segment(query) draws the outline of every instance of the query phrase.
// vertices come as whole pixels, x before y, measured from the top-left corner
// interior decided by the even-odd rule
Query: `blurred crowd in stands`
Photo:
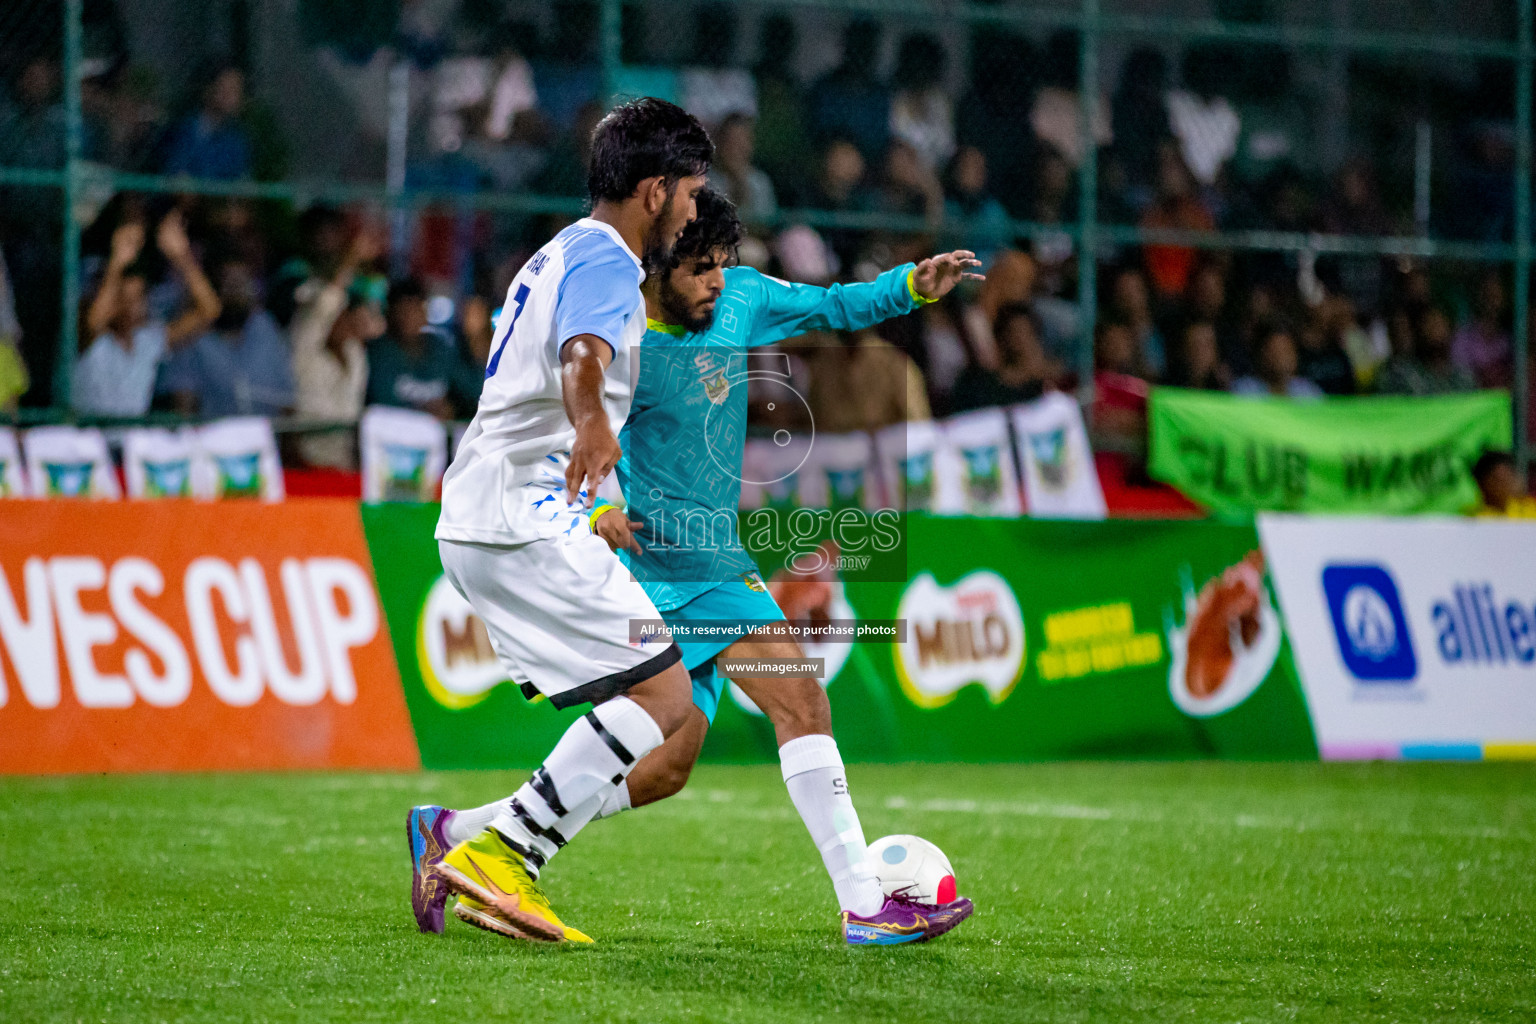
[[[1069,30],[1036,38],[995,25],[978,26],[960,52],[923,30],[886,41],[880,21],[849,21],[836,67],[803,77],[796,18],[772,12],[750,22],[730,5],[702,4],[692,15],[690,59],[664,63],[645,50],[647,8],[624,6],[624,91],[672,97],[705,119],[719,146],[712,182],[735,201],[751,231],[739,259],[787,278],[818,283],[868,279],[881,269],[952,247],[974,248],[986,262],[987,282],[845,343],[813,366],[809,386],[817,423],[876,428],[895,417],[941,415],[1077,388],[1092,371],[1097,436],[1136,445],[1151,383],[1296,398],[1358,394],[1420,395],[1512,386],[1511,275],[1498,266],[1374,256],[1220,251],[1173,245],[1103,245],[1093,267],[1078,261],[1079,166],[1094,147],[1099,222],[1146,227],[1436,236],[1507,242],[1512,224],[1512,69],[1489,64],[1473,85],[1439,95],[1431,78],[1377,81],[1378,92],[1405,91],[1393,118],[1358,96],[1359,111],[1383,122],[1359,153],[1325,167],[1285,51],[1222,43],[1128,50],[1109,94],[1094,98],[1091,143],[1079,133],[1078,38]],[[51,394],[61,306],[58,191],[15,186],[0,191],[0,407],[69,405],[82,414],[134,417],[156,409],[203,417],[252,413],[347,421],[372,402],[415,407],[449,420],[473,413],[501,294],[512,274],[563,218],[427,206],[392,226],[382,210],[181,195],[96,195],[84,238],[74,394]],[[298,10],[307,43],[342,69],[408,59],[419,86],[406,184],[436,190],[581,196],[587,138],[601,111],[595,4],[556,4],[545,21],[506,20],[498,5],[301,1]],[[280,179],[291,159],[270,108],[250,98],[239,61],[208,61],[178,109],[133,59],[113,3],[86,3],[85,157],[124,170],[219,179]],[[0,108],[0,167],[60,167],[65,129],[56,50],[7,46]],[[1399,144],[1417,111],[1436,103],[1455,126],[1430,222],[1414,220],[1411,158]],[[351,445],[318,435],[305,441],[301,456],[313,465],[347,465]],[[904,216],[902,230],[866,230],[821,214]],[[1096,275],[1097,324],[1086,330],[1078,307],[1087,274]],[[899,373],[872,370],[873,351],[901,353]],[[754,26],[758,53],[742,57]],[[1370,85],[1372,65],[1350,79]]]

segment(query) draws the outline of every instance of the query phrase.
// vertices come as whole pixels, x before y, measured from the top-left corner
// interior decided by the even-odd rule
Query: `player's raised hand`
[[[642,520],[632,520],[616,509],[615,513],[601,515],[596,521],[594,532],[609,545],[614,552],[624,549],[640,554],[640,545],[635,533],[645,528]]]
[[[616,465],[622,454],[622,449],[612,432],[605,418],[595,416],[586,419],[577,428],[566,473],[566,482],[569,505],[580,504],[589,509],[593,506],[598,487]]]
[[[985,276],[970,269],[980,267],[981,263],[970,250],[957,250],[928,258],[917,264],[913,275],[913,286],[917,293],[927,300],[936,300],[944,297],[963,280],[983,280]]]

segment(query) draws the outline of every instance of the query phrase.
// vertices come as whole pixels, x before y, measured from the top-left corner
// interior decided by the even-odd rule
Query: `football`
[[[957,885],[953,870],[946,855],[933,843],[913,835],[890,835],[873,842],[868,848],[868,855],[886,896],[898,894],[914,901],[927,904],[945,904],[957,899]]]

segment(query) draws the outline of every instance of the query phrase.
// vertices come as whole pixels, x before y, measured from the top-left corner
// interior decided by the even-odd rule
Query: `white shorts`
[[[558,708],[605,701],[681,661],[680,650],[666,635],[631,644],[631,620],[661,620],[660,614],[627,569],[600,538],[585,532],[568,537],[543,539],[509,546],[439,540],[440,557],[447,578],[469,602],[484,624],[504,669],[528,691],[527,682]]]

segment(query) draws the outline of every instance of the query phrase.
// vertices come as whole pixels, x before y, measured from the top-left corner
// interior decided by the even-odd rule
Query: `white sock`
[[[506,800],[501,800],[476,808],[453,811],[444,826],[444,833],[451,844],[457,844],[468,840],[489,827],[497,812],[505,806]]]
[[[613,816],[632,808],[628,786],[626,780],[618,784],[607,796],[597,815],[599,819]]]
[[[498,809],[490,825],[523,852],[530,872],[536,875],[543,865],[597,814],[612,789],[623,781],[638,760],[664,742],[662,730],[645,710],[627,697],[617,697],[597,707],[571,725],[541,767]]]
[[[847,786],[845,770],[835,741],[829,735],[808,735],[787,742],[779,749],[783,776],[791,798],[823,858],[841,908],[864,917],[875,914],[884,905],[884,898],[880,884],[868,862],[865,838]]]

